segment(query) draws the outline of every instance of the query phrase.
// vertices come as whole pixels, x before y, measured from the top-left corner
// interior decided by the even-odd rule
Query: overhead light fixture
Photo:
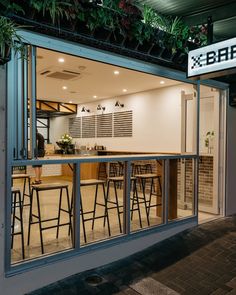
[[[119,107],[123,108],[124,106],[124,104],[123,104],[118,101],[116,101],[115,106],[115,107]]]
[[[70,100],[69,103],[73,103],[74,102]]]
[[[117,70],[116,69],[113,73],[116,75],[119,75],[120,72]]]
[[[127,92],[127,89],[123,89],[123,92]]]
[[[97,107],[97,110],[100,110],[105,111],[105,107],[104,107],[99,104]]]
[[[165,81],[161,80],[163,81],[160,81],[160,84],[165,84]]]
[[[95,96],[94,94],[93,98],[97,98],[96,94]]]
[[[66,86],[63,86],[62,89],[65,90],[69,87]]]
[[[64,58],[58,58],[58,62],[63,63],[64,63],[65,59],[64,61]]]
[[[89,112],[91,111],[83,106],[81,110],[81,112]]]

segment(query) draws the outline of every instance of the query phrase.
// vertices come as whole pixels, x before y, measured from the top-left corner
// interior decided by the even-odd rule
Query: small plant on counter
[[[62,135],[59,141],[56,142],[57,144],[63,152],[63,154],[73,153],[74,145],[72,143],[73,138],[70,135],[66,133]]]
[[[72,143],[72,139],[74,139],[68,134],[63,134],[61,137],[60,141],[58,141],[64,144],[71,144]]]

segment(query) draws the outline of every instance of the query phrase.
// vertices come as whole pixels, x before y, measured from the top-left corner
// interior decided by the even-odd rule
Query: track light
[[[85,108],[84,105],[81,110],[81,112],[90,112],[90,110]]]
[[[97,107],[97,110],[100,110],[105,111],[105,107],[104,107],[99,104]]]
[[[123,104],[118,101],[116,101],[115,106],[115,107],[119,107],[123,108],[124,106],[124,104]]]

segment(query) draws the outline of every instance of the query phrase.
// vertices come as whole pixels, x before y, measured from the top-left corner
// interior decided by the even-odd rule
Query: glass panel
[[[44,165],[41,167],[34,167],[30,166],[14,167],[12,174],[12,200],[11,223],[11,241],[12,251],[11,262],[15,263],[25,259],[29,259],[42,256],[43,254],[56,253],[73,247],[71,231],[73,222],[73,218],[71,209],[72,183],[72,174],[67,164],[55,164],[53,165]],[[42,169],[41,182],[36,184],[34,179],[36,171]]]
[[[199,218],[202,220],[213,217],[206,213],[215,214],[219,214],[219,183],[218,179],[219,177],[218,173],[219,159],[219,131],[220,121],[219,117],[220,111],[219,90],[205,86],[201,86],[200,113],[200,124],[199,128],[200,138],[200,143],[199,176],[199,211],[203,211],[199,214]]]
[[[163,197],[162,193],[163,171],[163,161],[155,160],[146,160],[144,161],[133,161],[131,165],[132,169],[131,188],[130,207],[131,227],[131,231],[135,231],[145,227],[162,224],[163,222]]]
[[[194,213],[194,174],[193,167],[194,159],[176,159],[170,160],[169,175],[169,200],[168,219],[171,220],[192,216]]]
[[[119,235],[123,233],[123,212],[124,176],[124,162],[114,161],[113,162],[93,163],[89,162],[80,164],[81,209],[80,208],[81,215],[80,219],[81,235],[81,245],[94,242],[99,240],[103,240],[113,236]]]

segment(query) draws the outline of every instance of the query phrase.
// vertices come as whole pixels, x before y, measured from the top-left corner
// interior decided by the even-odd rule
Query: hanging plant
[[[70,16],[69,13],[69,7],[72,5],[69,3],[64,1],[52,0],[30,0],[30,6],[34,9],[39,13],[42,13],[43,17],[45,17],[47,13],[51,19],[53,25],[57,25],[60,26],[60,22],[65,16],[67,20],[68,20]]]
[[[23,40],[17,32],[17,31],[20,27],[16,25],[15,24],[14,22],[3,16],[0,16],[0,63],[3,64],[10,60],[10,56],[12,48],[16,53],[20,51],[23,56],[24,54],[24,45]]]

